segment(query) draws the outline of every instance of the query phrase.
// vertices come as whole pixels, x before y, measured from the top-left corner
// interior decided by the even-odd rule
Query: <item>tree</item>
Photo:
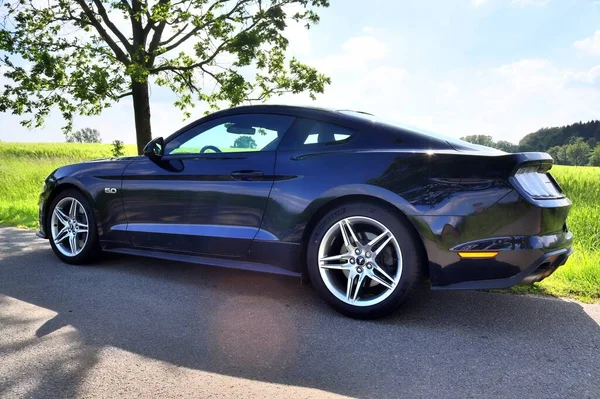
[[[519,151],[518,145],[512,143],[508,141],[502,140],[498,141],[498,143],[497,141],[493,147],[509,153],[514,153]]]
[[[119,157],[124,156],[124,146],[123,141],[119,140],[114,140],[112,143],[112,148],[111,150],[113,157]]]
[[[495,144],[493,139],[492,136],[486,135],[470,135],[465,137],[461,137],[461,140],[469,142],[474,144],[486,146],[490,147],[494,147]]]
[[[542,128],[535,132],[527,135],[521,139],[519,143],[520,151],[546,151],[550,148],[556,146],[562,146],[568,144],[570,139],[574,137],[581,137],[593,148],[600,139],[600,120],[594,120],[589,122],[581,123],[581,122],[559,127]]]
[[[101,143],[100,133],[98,130],[89,128],[84,128],[73,132],[65,132],[65,136],[66,142],[71,143]]]
[[[567,160],[566,150],[567,146],[555,146],[548,149],[547,152],[548,153],[553,157],[554,161],[558,164],[568,164],[568,158]]]
[[[179,97],[174,104],[181,109],[187,118],[196,101],[205,102],[212,111],[224,105],[234,106],[249,101],[262,101],[276,94],[308,92],[311,97],[323,92],[330,79],[314,69],[287,55],[288,41],[285,36],[285,28],[290,20],[304,23],[307,28],[319,21],[315,8],[329,6],[329,0],[112,0],[57,0],[40,2],[36,0],[5,0],[0,22],[0,52],[4,52],[0,63],[7,71],[3,75],[14,82],[0,91],[0,112],[11,111],[26,118],[21,123],[28,127],[40,127],[52,109],[57,108],[66,121],[65,130],[71,131],[74,115],[97,115],[116,101],[132,95],[138,154],[152,137],[149,92],[150,83],[169,88]]]
[[[600,166],[600,144],[598,144],[593,151],[589,159],[589,165],[592,166]]]
[[[580,166],[582,165],[586,165],[588,162],[591,150],[590,146],[580,137],[578,137],[572,140],[571,144],[567,145],[566,152],[567,159],[574,165]]]
[[[232,148],[249,148],[253,149],[257,147],[257,145],[254,139],[250,136],[240,136],[235,140],[233,145]]]

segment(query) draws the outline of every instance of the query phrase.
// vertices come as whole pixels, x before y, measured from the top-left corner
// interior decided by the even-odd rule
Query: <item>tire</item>
[[[307,247],[307,270],[314,287],[322,298],[337,311],[352,318],[370,319],[382,317],[389,314],[397,309],[419,279],[422,261],[412,227],[403,219],[384,207],[366,202],[353,202],[336,207],[323,217],[312,233]],[[380,238],[371,246],[367,245],[376,237]],[[353,240],[352,231],[356,236],[358,243]],[[341,232],[347,233],[345,238]],[[348,224],[353,231],[348,230]]]
[[[50,244],[57,257],[66,263],[79,265],[89,263],[97,259],[100,253],[100,246],[98,240],[97,226],[94,212],[90,203],[84,195],[77,189],[68,189],[59,193],[53,200],[50,205],[47,217],[47,228]],[[77,223],[72,222],[72,211],[71,204],[76,201],[75,212]],[[75,236],[75,241],[76,251],[72,251],[73,242],[70,237]],[[85,223],[87,226],[87,233],[83,233]],[[62,240],[56,241],[56,238],[60,238],[66,235]],[[57,212],[57,207],[62,213]],[[68,223],[62,223],[66,219]]]

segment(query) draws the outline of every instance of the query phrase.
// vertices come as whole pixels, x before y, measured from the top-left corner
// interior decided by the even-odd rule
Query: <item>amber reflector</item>
[[[462,258],[492,258],[498,255],[498,252],[496,251],[476,252],[470,251],[468,252],[458,252],[459,256]]]

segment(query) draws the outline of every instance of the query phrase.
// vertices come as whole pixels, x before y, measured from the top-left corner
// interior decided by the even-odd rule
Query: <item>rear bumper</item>
[[[569,247],[545,253],[520,272],[510,277],[487,280],[468,281],[442,286],[437,286],[431,287],[435,290],[461,290],[484,289],[503,289],[518,285],[526,285],[541,281],[549,276],[559,267],[565,264],[568,258],[573,252],[573,248]]]

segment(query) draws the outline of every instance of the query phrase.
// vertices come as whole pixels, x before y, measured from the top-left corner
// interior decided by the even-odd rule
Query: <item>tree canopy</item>
[[[74,115],[97,115],[120,99],[129,96],[133,97],[135,125],[139,152],[151,137],[149,84],[168,88],[178,96],[175,105],[188,117],[190,109],[200,102],[205,102],[210,110],[254,100],[261,101],[280,94],[306,92],[312,97],[323,92],[330,79],[287,53],[289,42],[285,35],[285,29],[291,21],[303,23],[307,29],[320,20],[315,10],[330,5],[328,0],[58,0],[45,2],[33,0],[4,0],[0,17],[0,64],[11,82],[0,93],[0,111],[24,115],[23,125],[38,128],[53,109],[58,109],[66,121],[64,130],[71,131]]]
[[[95,129],[89,128],[84,128],[78,130],[74,132],[66,132],[65,135],[66,142],[71,143],[100,143],[102,142],[99,131]]]
[[[506,152],[524,152],[537,151],[549,153],[558,164],[575,165],[585,165],[600,166],[600,121],[595,120],[585,123],[577,123],[560,127],[543,128],[524,137],[518,145],[504,140],[494,141],[492,136],[486,135],[470,135],[460,139],[473,143],[499,149]]]
[[[567,145],[575,137],[580,137],[593,148],[600,142],[600,121],[595,120],[588,122],[579,122],[569,125],[558,127],[543,128],[533,133],[530,133],[520,140],[519,145],[520,151],[546,151],[551,147]]]
[[[235,140],[233,145],[232,148],[248,148],[253,149],[257,147],[257,145],[254,139],[250,136],[240,136]]]

